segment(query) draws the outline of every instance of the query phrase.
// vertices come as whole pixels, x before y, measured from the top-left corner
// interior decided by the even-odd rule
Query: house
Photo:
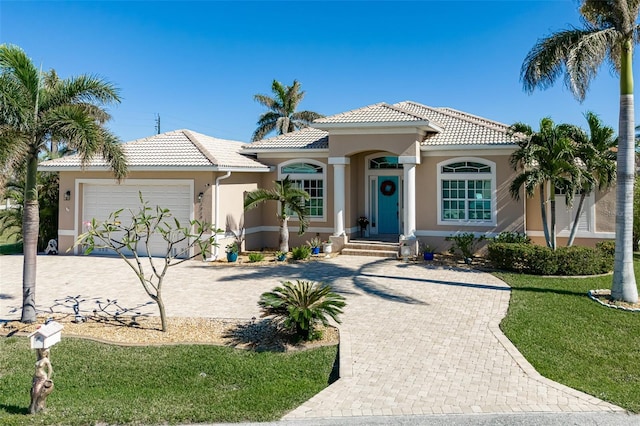
[[[289,176],[309,193],[310,228],[304,236],[298,236],[295,217],[290,220],[291,246],[299,245],[315,235],[332,240],[339,250],[349,239],[359,235],[358,218],[363,216],[369,219],[366,236],[373,239],[405,239],[425,242],[445,250],[444,238],[456,232],[469,232],[489,236],[505,231],[525,232],[537,242],[544,242],[538,198],[514,200],[509,193],[509,186],[515,175],[509,161],[510,155],[517,147],[507,125],[449,108],[433,108],[415,102],[407,101],[394,104],[380,103],[315,120],[313,127],[248,144],[217,139],[188,130],[169,132],[124,144],[131,173],[123,182],[117,183],[102,160],[94,160],[83,168],[78,157],[72,156],[41,163],[40,170],[60,171],[60,201],[59,242],[61,254],[70,246],[90,218],[104,219],[113,210],[135,207],[140,190],[146,200],[171,209],[180,219],[195,218],[208,221],[227,231],[224,239],[243,232],[246,250],[278,246],[277,203],[265,203],[257,209],[243,213],[243,194],[258,187],[271,188],[274,181]],[[581,217],[576,243],[590,245],[602,239],[614,238],[615,193],[610,192],[590,194]],[[557,212],[560,245],[568,236],[574,207],[564,208],[560,203]]]

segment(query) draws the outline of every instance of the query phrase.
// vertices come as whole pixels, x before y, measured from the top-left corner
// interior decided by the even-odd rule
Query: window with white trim
[[[438,164],[438,196],[439,200],[438,207],[439,223],[461,223],[484,225],[490,225],[496,223],[495,192],[495,163],[481,159],[456,159]]]
[[[306,191],[310,197],[305,203],[309,213],[309,218],[319,218],[324,219],[325,215],[325,165],[313,160],[293,160],[281,164],[278,170],[279,180],[284,179],[287,175],[292,180],[297,187]]]

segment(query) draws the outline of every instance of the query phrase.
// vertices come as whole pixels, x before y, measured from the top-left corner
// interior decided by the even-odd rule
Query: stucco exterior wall
[[[387,151],[399,156],[414,156],[418,154],[418,145],[422,138],[421,134],[417,133],[399,134],[374,134],[330,135],[329,152],[329,157],[343,157],[362,152],[371,151]]]

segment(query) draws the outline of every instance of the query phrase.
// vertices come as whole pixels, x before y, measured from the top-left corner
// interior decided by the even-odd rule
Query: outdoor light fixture
[[[67,201],[70,200],[71,195],[71,191],[69,190],[67,190],[64,195],[64,199]]]
[[[202,201],[204,193],[203,195],[203,192],[200,192],[198,195],[198,200],[201,201]]]

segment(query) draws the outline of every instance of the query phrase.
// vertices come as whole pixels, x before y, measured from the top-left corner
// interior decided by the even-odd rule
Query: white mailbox
[[[31,349],[45,349],[49,348],[61,340],[61,330],[63,329],[63,325],[54,321],[52,321],[47,324],[42,326],[29,335],[30,341]]]

